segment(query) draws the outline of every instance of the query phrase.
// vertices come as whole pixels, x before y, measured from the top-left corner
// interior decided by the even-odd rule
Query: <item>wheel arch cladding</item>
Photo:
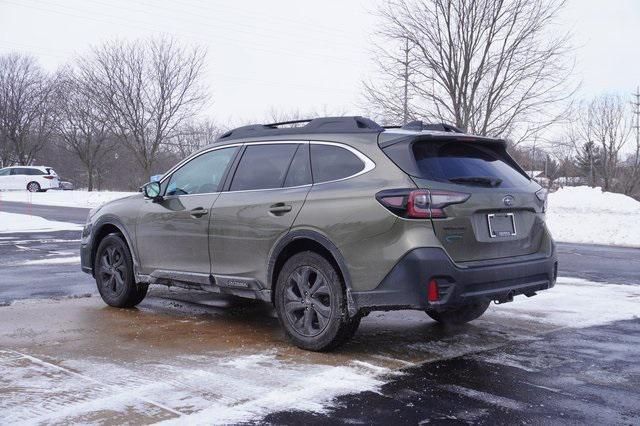
[[[283,237],[273,248],[268,265],[268,285],[271,291],[271,298],[274,303],[275,291],[274,287],[277,282],[278,275],[286,261],[295,254],[305,251],[314,251],[326,258],[336,269],[343,283],[349,308],[350,314],[356,314],[351,312],[355,307],[352,302],[351,291],[351,281],[347,265],[341,252],[328,238],[317,232],[306,230],[292,232]]]
[[[97,228],[92,239],[91,254],[91,263],[92,273],[96,274],[94,268],[96,252],[101,241],[107,236],[114,233],[123,237],[125,243],[128,247],[131,254],[134,265],[134,268],[137,263],[136,257],[128,234],[123,225],[113,220],[106,220],[98,223],[96,228]]]

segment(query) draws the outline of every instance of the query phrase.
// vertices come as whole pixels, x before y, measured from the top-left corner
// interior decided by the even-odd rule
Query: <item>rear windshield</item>
[[[499,187],[506,188],[519,186],[529,183],[528,179],[503,159],[501,154],[488,147],[475,144],[456,141],[457,142],[420,142],[413,144],[412,148],[417,168],[421,178],[431,180],[460,183],[466,179],[481,178],[487,178],[501,181]]]

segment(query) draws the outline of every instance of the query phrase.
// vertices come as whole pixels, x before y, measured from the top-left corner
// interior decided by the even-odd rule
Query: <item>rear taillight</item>
[[[407,217],[412,218],[430,218],[430,205],[429,192],[422,190],[417,190],[415,191],[411,191],[408,196],[407,209]]]
[[[433,190],[428,190],[420,189],[416,190],[406,189],[397,189],[395,190],[385,190],[376,194],[376,199],[385,207],[398,216],[414,219],[439,218],[445,218],[446,216],[443,209],[449,205],[463,203],[469,198],[469,194],[451,191]]]
[[[49,175],[44,175],[43,178],[50,180],[52,180],[56,177],[54,176]]]

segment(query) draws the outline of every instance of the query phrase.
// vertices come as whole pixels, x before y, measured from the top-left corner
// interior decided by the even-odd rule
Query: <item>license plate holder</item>
[[[491,238],[495,238],[515,236],[517,234],[515,222],[515,217],[513,213],[493,213],[487,215],[487,219],[489,230],[489,234]]]

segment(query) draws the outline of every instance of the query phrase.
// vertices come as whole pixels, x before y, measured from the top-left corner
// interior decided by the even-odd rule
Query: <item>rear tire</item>
[[[94,265],[95,278],[98,290],[104,302],[110,306],[121,308],[131,308],[142,302],[146,295],[148,286],[136,284],[133,272],[133,263],[130,251],[126,243],[119,234],[113,233],[106,236],[100,243],[97,250]]]
[[[41,189],[40,183],[33,181],[27,184],[26,188],[28,192],[39,192]]]
[[[483,315],[490,305],[490,301],[485,302],[475,302],[465,305],[440,312],[428,310],[426,312],[430,317],[436,321],[445,325],[460,325],[474,320]]]
[[[338,273],[332,264],[322,256],[314,252],[307,251],[296,254],[286,261],[278,277],[275,292],[275,304],[280,324],[288,338],[297,346],[303,349],[313,351],[329,351],[343,344],[355,334],[360,323],[360,316],[349,318],[344,289]]]

